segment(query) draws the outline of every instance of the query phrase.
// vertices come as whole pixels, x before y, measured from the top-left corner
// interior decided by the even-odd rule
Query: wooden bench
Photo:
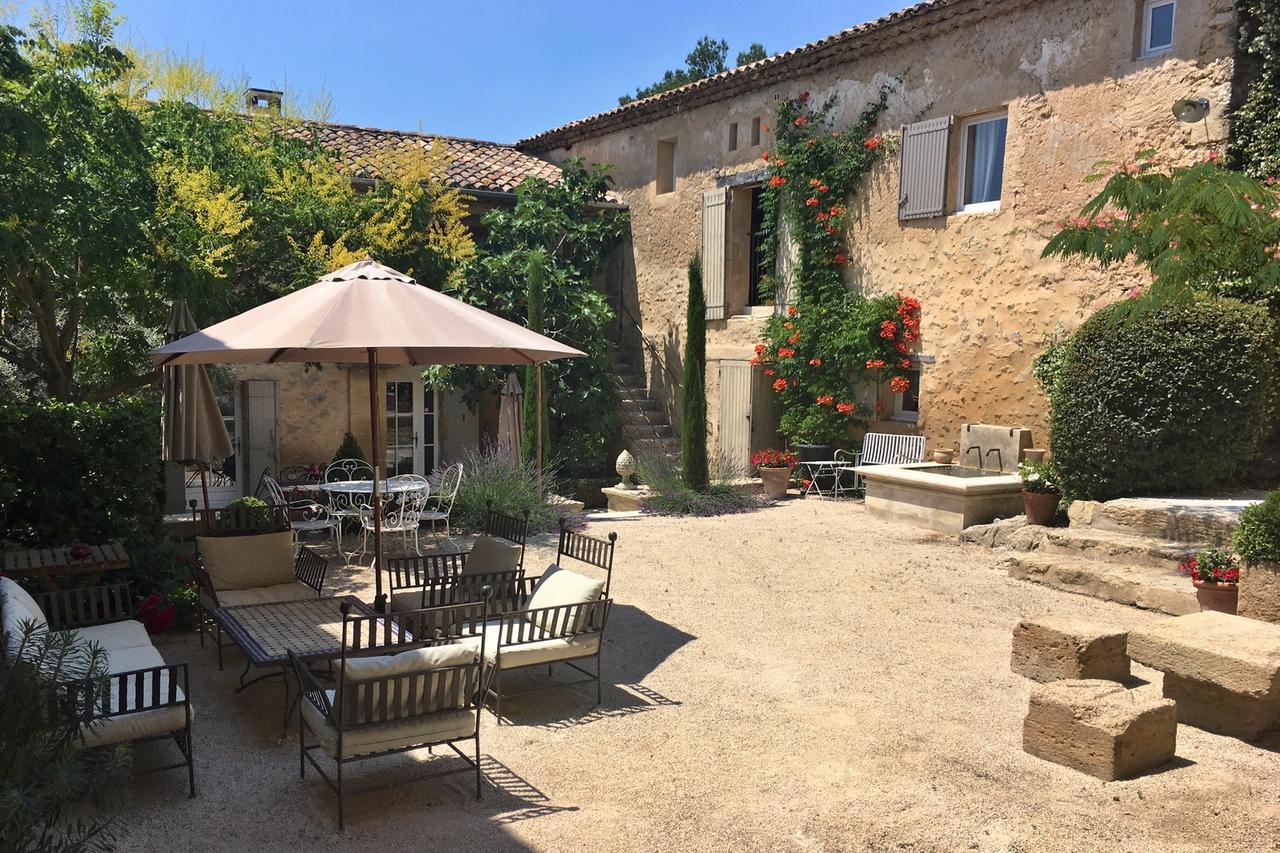
[[[95,586],[105,572],[127,568],[129,564],[129,557],[123,546],[117,542],[98,545],[88,545],[88,555],[77,557],[71,555],[72,546],[5,551],[3,563],[5,575],[18,577],[31,576],[37,579],[46,591],[54,593],[61,591],[58,575],[85,575],[79,579],[81,586]]]

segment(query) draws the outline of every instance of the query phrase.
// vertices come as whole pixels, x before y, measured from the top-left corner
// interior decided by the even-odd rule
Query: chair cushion
[[[466,557],[461,574],[478,574],[502,572],[516,569],[519,564],[522,549],[519,545],[500,538],[485,535],[477,538],[473,547]]]
[[[294,581],[294,561],[293,534],[289,531],[239,536],[213,537],[196,536],[197,548],[203,560],[204,567],[216,591],[246,589],[284,584]]]
[[[398,721],[357,727],[343,732],[343,758],[389,750],[472,737],[477,733],[478,711],[472,708],[442,711]],[[314,703],[305,698],[300,703],[303,717],[308,727],[318,738],[324,751],[332,758],[337,758],[337,730]],[[334,691],[325,691],[332,705],[334,699]]]
[[[29,620],[35,622],[37,630],[47,627],[47,622],[40,608],[30,594],[17,583],[8,577],[0,577],[0,609],[3,613],[0,629],[10,636],[10,644],[14,649],[21,640],[22,623]]]
[[[418,588],[390,594],[390,606],[392,612],[401,612],[422,609],[423,605],[423,588]]]
[[[502,634],[501,630],[502,620],[492,620],[485,623],[484,652],[486,666],[498,666],[498,648],[501,646],[501,669],[506,670],[579,658],[594,655],[599,648],[600,632],[578,634],[568,638],[552,637],[537,629],[538,633],[546,638],[515,645],[505,645],[501,643]],[[478,637],[470,637],[460,641],[458,645],[466,645],[473,649],[478,647]]]
[[[431,689],[430,673],[435,670],[471,664],[477,662],[477,651],[474,646],[450,645],[418,648],[390,655],[347,659],[344,665],[342,687],[342,719],[345,724],[361,724],[389,716],[419,716],[439,711],[465,708],[471,697],[463,690],[455,690],[456,673],[443,673]],[[405,680],[396,682],[393,692],[398,695],[398,706],[389,714],[378,712],[384,686],[381,682],[369,687],[368,682],[397,676],[410,676]]]
[[[134,620],[126,620],[117,622],[74,629],[83,641],[97,644],[109,654],[126,649],[138,647],[154,650],[150,637],[141,622]],[[155,663],[141,664],[137,667],[158,665],[164,661],[159,660]],[[111,671],[127,671],[114,669]]]
[[[81,728],[86,747],[92,747],[131,741],[167,734],[186,727],[186,712],[181,704],[122,714],[121,690],[118,682],[111,682],[109,715]],[[153,647],[137,646],[109,653],[109,672],[125,672],[157,666],[163,666],[165,662]],[[149,699],[155,674],[148,673],[140,677],[143,696]],[[168,671],[159,674],[159,694],[162,698],[167,695],[169,679]],[[134,705],[134,682],[130,681],[124,688],[129,704]],[[180,702],[186,699],[180,687],[176,691],[176,699]]]
[[[597,580],[551,564],[539,579],[532,592],[525,609],[530,610],[568,605],[585,604],[598,600],[604,587],[604,580]],[[532,623],[543,629],[549,629],[553,621],[563,618],[562,614],[549,613],[527,615]],[[579,612],[575,620],[574,630],[582,630],[589,614],[585,612]]]
[[[245,589],[224,590],[218,593],[218,603],[224,607],[252,604],[273,603],[304,600],[318,597],[315,589],[299,581]]]

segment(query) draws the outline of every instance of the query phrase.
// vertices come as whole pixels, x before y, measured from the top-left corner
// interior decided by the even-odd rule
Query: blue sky
[[[775,54],[907,5],[910,0],[876,0],[842,3],[829,0],[776,0],[601,2],[406,2],[386,0],[297,2],[230,0],[200,3],[169,0],[118,0],[117,9],[126,19],[120,34],[129,41],[203,56],[207,63],[263,87],[329,91],[335,121],[509,141],[615,106],[617,96],[659,78],[663,70],[681,65],[691,46],[704,34],[730,41],[729,60],[755,40]]]

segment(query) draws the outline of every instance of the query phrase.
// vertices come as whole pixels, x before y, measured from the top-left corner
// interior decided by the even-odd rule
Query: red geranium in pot
[[[1200,552],[1182,562],[1180,566],[1181,571],[1191,577],[1201,610],[1236,614],[1238,601],[1238,584],[1240,577],[1240,558],[1222,549],[1209,549]]]
[[[771,500],[780,500],[785,497],[792,472],[798,461],[797,456],[789,452],[773,449],[756,450],[752,457],[752,463],[757,469],[762,479],[765,496]]]

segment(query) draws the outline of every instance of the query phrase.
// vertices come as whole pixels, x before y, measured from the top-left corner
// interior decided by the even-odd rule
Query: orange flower
[[[789,330],[793,330],[794,328],[793,324],[788,321],[784,321],[783,325],[785,329]]]
[[[807,116],[798,116],[794,121],[795,126],[802,127],[808,124],[809,120]]]
[[[846,255],[842,253],[837,253],[834,258],[834,263],[838,265],[842,265],[847,263],[848,259]]]
[[[815,197],[810,197],[806,199],[805,205],[811,207],[815,207],[821,202]]]
[[[775,175],[770,178],[769,186],[774,187],[779,187],[785,185],[786,179],[779,175]]]
[[[910,358],[903,358],[900,362],[900,367],[903,369],[908,369],[912,366],[912,362]]]
[[[795,354],[795,350],[790,348],[780,347],[778,350],[778,356],[781,358],[792,358]]]
[[[806,147],[811,147],[816,144],[816,139],[811,138],[806,141]]]
[[[830,234],[834,234],[838,231],[834,226],[828,225],[825,228],[826,233]]]
[[[880,337],[887,339],[892,339],[896,337],[897,331],[897,325],[891,320],[886,320],[882,322],[881,326]]]
[[[877,400],[875,403],[875,411],[878,415],[882,415],[885,413],[886,409],[884,405],[881,401]]]
[[[890,382],[890,388],[893,393],[898,394],[904,393],[909,389],[910,385],[909,381],[904,377],[893,377]]]
[[[788,315],[792,317],[796,316],[798,312],[797,306],[788,306]]]
[[[809,185],[812,187],[817,187],[822,183],[818,179],[814,178],[810,180]]]
[[[853,404],[845,402],[846,403],[837,404],[836,408],[839,413],[846,415],[851,415],[854,410]]]
[[[825,212],[818,212],[815,216],[816,221],[823,221],[829,218],[829,214]]]
[[[774,381],[772,388],[777,392],[785,391],[788,386],[788,381],[784,378],[780,378]]]
[[[800,337],[800,333],[798,331],[791,335],[788,339],[788,343],[793,345],[799,342]]]
[[[763,372],[765,376],[771,376],[775,375],[776,371],[771,368],[766,368]]]
[[[764,151],[761,155],[762,160],[768,161],[771,155],[769,151]]]
[[[823,364],[821,358],[814,358],[809,361],[809,366],[819,367]]]
[[[763,344],[757,344],[755,347],[755,352],[757,356],[763,355],[767,347]]]
[[[832,216],[837,216],[841,215],[844,211],[843,207],[837,206],[833,206],[830,211]]]
[[[878,359],[871,359],[866,362],[866,367],[870,369],[876,369],[883,368],[885,364],[884,360]]]
[[[870,151],[873,151],[879,148],[882,144],[882,139],[878,137],[872,136],[863,141],[863,147]]]
[[[829,186],[823,184],[818,187],[819,192],[825,193],[829,191]]]
[[[832,405],[834,402],[834,396],[827,394],[829,395],[820,395],[816,398],[816,402],[820,405]]]

